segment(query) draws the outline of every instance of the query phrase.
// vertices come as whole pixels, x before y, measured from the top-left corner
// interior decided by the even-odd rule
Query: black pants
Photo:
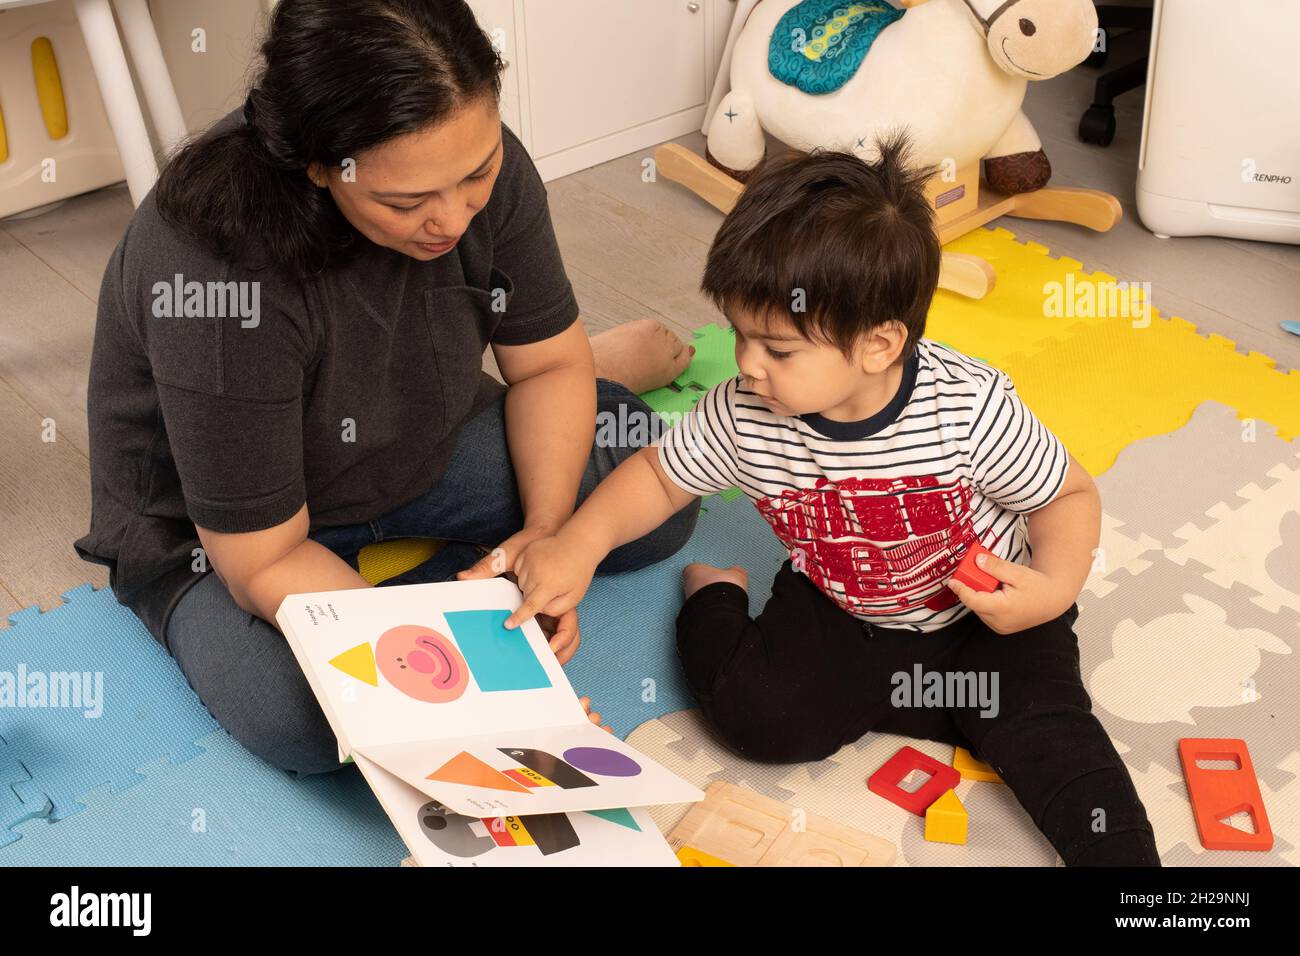
[[[749,617],[747,596],[739,586],[723,583],[703,587],[686,601],[677,619],[677,639],[686,679],[703,712],[727,746],[749,760],[783,763],[825,759],[871,730],[961,745],[994,767],[1067,865],[1159,865],[1153,831],[1126,768],[1092,709],[1081,675],[1078,643],[1072,627],[1079,614],[1077,604],[1053,621],[1010,635],[997,635],[973,613],[938,631],[926,634],[866,625],[842,610],[786,562],[775,578],[770,601],[756,620]],[[895,674],[914,676],[917,663],[923,672],[997,674],[996,709],[967,700],[967,706],[919,706],[895,700]]]

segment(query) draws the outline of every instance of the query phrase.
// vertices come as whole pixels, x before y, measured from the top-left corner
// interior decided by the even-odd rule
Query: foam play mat
[[[979,302],[940,292],[926,335],[1007,371],[1027,403],[1093,475],[1101,492],[1103,519],[1099,558],[1078,602],[1082,670],[1096,712],[1122,755],[1150,817],[1165,865],[1300,865],[1300,442],[1300,372],[1279,373],[1272,361],[1125,297],[1122,315],[1114,312],[1114,280],[998,230],[976,230],[946,248],[988,258],[1000,277],[994,292]],[[246,753],[216,726],[173,663],[110,592],[86,585],[52,611],[23,610],[0,633],[3,669],[101,676],[81,683],[82,707],[0,707],[0,864],[396,864],[407,853],[354,767],[318,778],[296,779]],[[643,571],[596,579],[582,607],[583,647],[566,671],[618,735],[699,787],[728,782],[893,843],[896,865],[1053,865],[1056,855],[1004,784],[964,779],[955,790],[970,819],[965,846],[926,841],[924,820],[869,792],[864,781],[904,745],[951,764],[951,746],[872,733],[818,764],[751,764],[720,747],[701,723],[681,679],[673,641],[681,568],[690,561],[746,565],[752,574],[751,611],[761,607],[783,551],[746,498],[707,498],[696,532],[682,553]],[[1268,852],[1206,850],[1199,841],[1177,749],[1182,738],[1239,738],[1247,742],[1275,840]],[[730,335],[717,328],[698,332],[696,361],[675,383],[646,397],[662,411],[686,411],[707,388],[733,373]],[[376,579],[426,559],[430,545],[408,543],[401,554],[375,556]],[[681,822],[685,806],[651,811],[666,834]]]
[[[45,614],[30,608],[10,617],[10,627],[0,632],[0,660],[24,678],[21,705],[0,710],[0,865],[281,865],[302,864],[397,865],[407,852],[356,768],[299,780],[249,754],[216,725],[171,659],[130,611],[117,603],[110,590],[83,586],[64,594],[64,604]],[[47,678],[41,684],[25,678],[37,673]]]

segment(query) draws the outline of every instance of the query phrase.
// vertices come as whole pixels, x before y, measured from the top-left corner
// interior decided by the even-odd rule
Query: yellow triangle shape
[[[954,790],[950,789],[940,796],[930,808],[940,813],[945,813],[962,815],[965,814],[964,807]]]
[[[330,664],[348,675],[373,686],[378,687],[376,664],[373,651],[369,643],[362,643],[330,660]]]

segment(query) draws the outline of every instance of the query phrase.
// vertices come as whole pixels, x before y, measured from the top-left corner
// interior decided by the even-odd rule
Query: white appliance
[[[1221,0],[1156,0],[1137,188],[1137,208],[1143,223],[1159,237],[1211,235],[1300,244],[1300,72],[1297,68],[1297,42],[1300,38],[1300,3],[1295,0],[1251,0],[1225,3]]]

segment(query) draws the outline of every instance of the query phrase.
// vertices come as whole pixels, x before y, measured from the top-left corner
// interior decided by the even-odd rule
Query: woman
[[[136,213],[107,268],[101,291],[88,395],[93,495],[91,530],[74,545],[83,559],[109,565],[113,590],[170,652],[210,712],[241,744],[274,764],[305,774],[338,767],[336,741],[286,642],[270,621],[286,594],[368,586],[356,569],[356,552],[374,541],[417,535],[450,540],[438,556],[397,583],[501,574],[529,542],[556,529],[585,495],[633,449],[592,447],[598,409],[621,421],[651,414],[633,393],[664,384],[682,371],[691,352],[656,322],[633,323],[587,341],[557,247],[540,178],[517,138],[501,124],[497,106],[502,63],[462,0],[281,0],[262,50],[266,64],[245,105],[178,153]],[[662,559],[683,545],[696,519],[692,508],[606,561],[603,571],[629,570]],[[564,664],[579,646],[577,617],[558,620],[550,646]],[[480,371],[489,344],[508,389]]]

